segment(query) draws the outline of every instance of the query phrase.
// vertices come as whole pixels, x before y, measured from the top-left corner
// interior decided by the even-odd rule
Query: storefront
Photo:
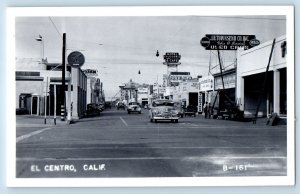
[[[206,77],[199,78],[199,83],[198,100],[198,112],[201,113],[203,112],[203,107],[205,103],[206,102],[211,103],[212,99],[212,95],[214,90],[214,80],[213,76],[204,76]]]
[[[54,65],[46,62],[39,66],[45,66],[44,68],[36,69],[34,65],[26,65],[27,69],[16,67],[16,111],[17,113],[36,115],[36,116],[43,115],[53,116],[55,113],[58,118],[61,114],[61,105],[66,104],[66,111],[71,106],[70,108],[72,112],[72,117],[76,119],[82,117],[86,109],[86,100],[87,78],[80,68],[72,68],[72,72],[66,70],[66,85],[64,89],[62,89],[62,77],[60,69],[53,66]],[[61,90],[65,92],[65,99],[62,99],[62,94]],[[70,104],[66,103],[68,98],[70,98]],[[69,66],[68,70],[71,70]]]
[[[221,73],[217,73],[213,75],[214,77],[214,90],[211,95],[211,102],[212,106],[217,107],[221,110],[226,109],[233,106],[233,104],[236,104],[236,68],[234,68],[236,67],[232,68],[222,72],[222,75]],[[221,95],[217,91],[223,92],[221,97]]]
[[[178,102],[182,104],[181,105],[185,107],[189,106],[198,107],[198,90],[199,84],[198,80],[194,79],[188,79],[190,80],[181,81],[178,86],[174,86],[172,92],[172,99],[174,102]]]
[[[237,71],[237,98],[239,101],[240,110],[244,111],[244,117],[252,117],[254,116],[259,103],[259,98],[262,98],[259,110],[258,115],[262,117],[275,113],[282,117],[286,116],[287,110],[287,81],[286,48],[286,39],[285,35],[280,37],[276,38],[268,73],[266,75],[266,71],[273,41],[271,40],[253,48],[245,51],[241,50],[238,51],[237,64],[238,62]],[[267,80],[264,88],[264,83],[265,79]]]

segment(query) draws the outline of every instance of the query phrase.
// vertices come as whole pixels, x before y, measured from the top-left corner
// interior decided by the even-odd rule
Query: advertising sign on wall
[[[213,90],[214,81],[214,77],[212,76],[207,76],[205,77],[199,78],[200,90],[201,91],[208,91]]]
[[[235,88],[236,86],[236,77],[235,73],[231,73],[233,74],[228,74],[223,76],[224,86],[225,88],[224,89]],[[223,89],[222,79],[221,77],[215,77],[214,84],[215,82],[215,90]]]

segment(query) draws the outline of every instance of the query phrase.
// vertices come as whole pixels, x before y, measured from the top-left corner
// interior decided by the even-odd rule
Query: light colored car
[[[174,102],[174,106],[175,108],[178,112],[178,116],[182,118],[183,118],[184,114],[184,108],[182,107],[182,103],[178,102]]]
[[[152,105],[149,111],[149,115],[151,123],[152,122],[162,121],[164,120],[173,122],[177,123],[179,118],[178,113],[179,113],[175,106],[174,107],[174,102],[170,100],[157,100],[153,101]]]
[[[133,113],[131,112],[136,112],[140,114],[141,114],[141,109],[140,105],[136,102],[129,102],[128,107],[127,105],[127,110],[128,114]]]

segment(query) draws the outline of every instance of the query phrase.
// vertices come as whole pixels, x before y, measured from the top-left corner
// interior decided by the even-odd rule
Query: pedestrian
[[[208,117],[210,120],[212,113],[212,108],[210,103],[208,103]]]
[[[205,120],[207,118],[208,114],[208,105],[206,101],[203,107],[204,112],[205,116]]]

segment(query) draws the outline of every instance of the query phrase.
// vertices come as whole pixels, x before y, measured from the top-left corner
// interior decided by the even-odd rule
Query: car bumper
[[[163,117],[155,116],[151,119],[158,120],[177,120],[180,118],[177,116]]]
[[[140,112],[142,110],[136,109],[137,110],[131,109],[127,109],[127,111],[132,112]]]

